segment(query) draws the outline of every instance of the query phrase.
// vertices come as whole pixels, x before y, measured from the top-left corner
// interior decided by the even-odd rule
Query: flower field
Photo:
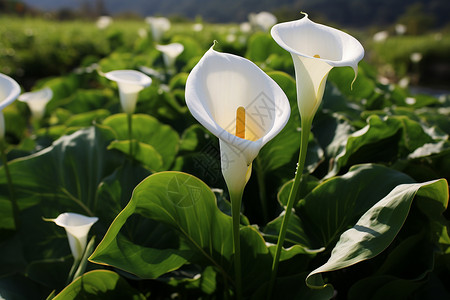
[[[101,23],[78,22],[55,23],[45,20],[4,18],[0,22],[0,74],[0,130],[2,158],[0,170],[0,299],[442,299],[450,299],[450,247],[448,202],[450,171],[450,96],[413,95],[408,88],[380,81],[377,69],[363,58],[365,40],[309,21],[306,15],[291,27],[278,24],[272,32],[267,28],[191,23],[168,24],[164,20],[126,21],[104,19]],[[291,36],[304,38],[315,52],[289,40]]]

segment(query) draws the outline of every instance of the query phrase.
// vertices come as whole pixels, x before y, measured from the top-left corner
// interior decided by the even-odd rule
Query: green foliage
[[[31,88],[49,87],[55,92],[41,121],[32,120],[26,104],[16,102],[5,109],[7,166],[0,166],[0,296],[6,299],[147,299],[168,299],[176,295],[182,299],[225,299],[234,297],[234,278],[231,210],[228,193],[220,170],[220,152],[217,138],[195,121],[185,105],[184,91],[188,74],[216,38],[219,42],[216,47],[251,59],[279,84],[291,103],[291,117],[284,129],[261,150],[253,166],[253,173],[244,193],[240,227],[242,263],[243,293],[246,299],[266,298],[275,246],[295,170],[300,141],[300,119],[291,57],[273,42],[268,33],[243,33],[233,26],[206,26],[202,32],[193,32],[187,24],[176,24],[164,37],[164,43],[181,42],[186,51],[176,59],[176,74],[167,73],[161,56],[148,36],[138,37],[137,29],[146,24],[134,23],[121,30],[120,23],[109,29],[105,38],[94,31],[86,45],[73,37],[94,25],[81,25],[62,38],[43,36],[50,23],[34,21],[38,25],[28,37],[11,35],[4,27],[0,27],[1,42],[28,57],[33,65],[55,62],[61,75],[41,73]],[[448,182],[450,178],[449,99],[411,94],[408,90],[379,82],[374,67],[362,61],[355,83],[351,86],[354,75],[351,69],[335,68],[330,73],[322,104],[314,120],[309,141],[306,166],[287,232],[274,291],[277,299],[332,299],[336,293],[340,299],[447,299],[450,293],[446,284],[450,269],[450,238],[448,234]],[[42,219],[54,218],[64,211],[99,217],[90,232],[93,254],[79,263],[87,271],[68,284],[67,280],[73,261],[64,229]],[[115,69],[149,70],[153,83],[139,93],[136,111],[130,118],[122,112],[116,84],[103,77],[101,73]],[[15,75],[23,65],[21,59],[1,65]],[[66,47],[73,47],[66,59],[56,59]],[[26,30],[33,21],[25,20],[22,28],[16,24],[15,30]],[[33,62],[31,51],[39,46],[43,48]],[[14,212],[10,194],[17,200],[18,212]],[[7,169],[12,180],[11,194]],[[236,40],[226,38],[236,32]],[[268,208],[264,214],[261,202]]]

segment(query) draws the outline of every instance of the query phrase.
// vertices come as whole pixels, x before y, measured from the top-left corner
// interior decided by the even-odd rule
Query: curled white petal
[[[144,20],[150,25],[152,31],[153,39],[156,41],[160,41],[164,33],[170,29],[171,25],[170,21],[167,18],[163,17],[148,17]]]
[[[297,86],[297,94],[299,110],[302,118],[312,120],[321,102],[328,74],[333,67],[350,66],[354,71],[356,80],[359,61],[364,57],[364,49],[357,39],[346,33],[330,27],[312,22],[305,13],[305,17],[300,20],[278,24],[272,27],[271,34],[274,39],[281,47],[290,52],[294,62]]]
[[[138,94],[141,90],[150,85],[152,82],[151,78],[141,72],[133,70],[115,70],[117,71],[112,71],[105,74],[105,77],[113,81],[117,82],[119,90],[119,94],[122,107],[125,113],[129,114],[134,112],[137,100]]]
[[[304,57],[318,59],[324,61],[333,67],[347,66],[352,67],[356,76],[358,62],[364,57],[364,49],[358,40],[346,33],[331,27],[313,22],[306,15],[302,19],[294,21],[278,24],[272,27],[271,34],[275,41],[283,48],[291,53]],[[321,58],[314,58],[318,55]]]
[[[10,77],[0,73],[0,111],[13,102],[19,96],[20,92],[20,87],[18,83]]]
[[[277,19],[272,13],[264,11],[263,11],[256,14],[254,13],[249,14],[249,18],[248,16],[250,22],[254,27],[262,29],[264,31],[268,31],[271,27],[277,23]]]
[[[219,53],[210,48],[191,72],[186,83],[186,103],[191,113],[199,122],[220,139],[220,145],[222,157],[222,170],[229,189],[236,185],[228,183],[232,181],[235,182],[245,178],[249,167],[261,148],[278,133],[286,124],[290,115],[290,106],[286,96],[280,87],[266,74],[253,63],[244,58],[230,54]],[[242,106],[245,110],[245,139],[236,136],[236,110]]]
[[[184,47],[182,44],[178,43],[171,43],[173,44],[163,45],[156,45],[156,49],[162,52],[163,54],[163,58],[167,67],[172,68],[174,64],[177,57],[184,51]]]
[[[42,118],[45,112],[45,108],[48,102],[53,98],[53,92],[49,87],[36,91],[24,93],[19,96],[17,100],[27,103],[34,118],[38,119]]]
[[[19,96],[20,92],[20,87],[18,83],[10,77],[0,73],[0,139],[3,139],[5,135],[5,126],[4,117],[2,112],[5,107],[9,105]]]
[[[74,213],[61,213],[57,218],[53,220],[57,225],[63,227],[67,233],[69,244],[72,254],[76,260],[81,259],[83,253],[86,247],[87,243],[88,232],[94,223],[98,221],[98,217],[88,217],[80,214]]]
[[[108,16],[101,16],[97,19],[96,24],[97,28],[101,29],[101,30],[105,29],[111,25],[113,21],[112,17]]]

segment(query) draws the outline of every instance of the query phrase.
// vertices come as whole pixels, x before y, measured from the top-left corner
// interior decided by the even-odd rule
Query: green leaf
[[[200,147],[204,146],[206,142],[207,138],[205,137],[207,135],[209,139],[210,134],[208,132],[203,126],[196,124],[189,127],[183,132],[182,137],[180,143],[180,151],[194,151],[196,150],[201,151]]]
[[[143,295],[130,286],[125,279],[121,278],[117,273],[106,270],[95,270],[85,274],[74,281],[53,298],[54,300],[86,299],[90,298],[95,299],[146,299]]]
[[[97,190],[97,202],[102,204],[101,209],[96,211],[96,215],[100,218],[100,220],[109,226],[122,209],[126,206],[130,199],[134,188],[145,178],[150,175],[149,171],[141,166],[129,160],[125,160],[125,162],[112,173],[103,179]]]
[[[137,186],[128,205],[113,222],[104,238],[90,258],[94,262],[113,266],[134,274],[142,278],[156,278],[166,273],[177,269],[187,262],[196,263],[204,267],[211,266],[229,280],[231,279],[233,250],[231,217],[225,214],[218,209],[215,196],[205,184],[196,178],[188,174],[176,172],[161,172],[148,177]],[[270,269],[272,259],[264,240],[261,235],[254,227],[246,226],[241,228],[242,261],[245,272],[243,276],[246,285],[244,293],[250,293],[263,281],[267,281],[269,274],[266,270]],[[165,237],[161,234],[145,241],[133,238],[127,231],[139,228],[140,231],[153,232],[155,222],[162,224],[171,230],[178,238],[172,237],[172,245],[157,246],[158,240]],[[135,217],[150,221],[139,226],[129,226]]]
[[[140,162],[151,170],[154,171],[161,170],[163,162],[162,156],[157,152],[153,146],[140,142],[134,140],[131,141],[132,147],[133,158]],[[120,151],[129,155],[130,147],[130,141],[125,140],[123,141],[114,141],[108,146],[108,150],[115,149]]]
[[[339,177],[335,177],[326,181],[319,185],[301,201],[299,203],[296,208],[296,212],[302,221],[303,225],[303,230],[307,233],[310,249],[315,249],[329,246],[335,243],[341,233],[353,225],[367,210],[384,197],[399,184],[414,182],[410,177],[400,172],[378,165],[367,164],[352,167],[349,172]]]
[[[57,108],[64,108],[68,110],[73,114],[86,113],[93,110],[102,109],[110,109],[116,106],[119,107],[119,101],[115,98],[112,90],[108,89],[98,90],[100,89],[78,89],[71,93],[70,96],[60,100],[56,102],[50,101],[47,107],[49,112],[51,112]]]
[[[110,174],[122,162],[117,155],[106,150],[106,146],[110,143],[114,136],[111,130],[96,126],[84,129],[63,137],[56,141],[52,146],[32,155],[9,162],[9,167],[19,207],[23,209],[35,205],[40,201],[42,206],[50,209],[52,215],[46,215],[46,217],[56,217],[62,210],[79,212],[83,214],[91,215],[96,209],[96,194],[98,185],[104,177]],[[4,191],[0,195],[0,199],[4,199],[8,193],[5,173],[3,168],[0,168],[0,190]],[[1,211],[0,223],[9,219],[10,210]]]
[[[157,151],[162,159],[162,167],[158,171],[163,170],[167,170],[171,165],[178,151],[179,137],[177,133],[169,126],[161,123],[156,119],[150,116],[141,114],[134,114],[132,117],[132,139],[136,140],[141,143],[149,145]],[[113,129],[117,136],[117,139],[121,141],[125,140],[129,140],[127,116],[124,114],[116,114],[104,120],[103,124]]]
[[[1,270],[9,271],[14,268],[18,270],[25,270],[24,262],[28,264],[30,275],[37,280],[45,280],[47,285],[53,285],[55,289],[58,282],[40,275],[38,271],[46,268],[59,270],[65,266],[58,263],[58,259],[67,257],[71,254],[64,229],[54,224],[42,221],[42,217],[53,218],[64,212],[76,212],[81,214],[98,216],[100,220],[92,227],[91,232],[102,235],[111,220],[122,208],[121,203],[111,204],[115,199],[106,202],[104,197],[99,202],[98,193],[98,188],[106,177],[108,177],[124,160],[105,148],[115,135],[109,130],[101,127],[91,127],[79,131],[71,135],[62,137],[51,146],[32,155],[9,162],[9,167],[20,210],[19,217],[19,230],[11,237],[6,237],[2,242],[2,254],[8,255],[8,251],[14,251],[15,255],[10,257],[7,262],[0,262]],[[0,199],[7,200],[7,186],[3,167],[0,171]],[[2,227],[6,227],[10,221],[12,212],[10,207],[0,211],[1,217],[0,222]],[[108,204],[108,211],[103,212],[105,204]],[[122,189],[130,188],[123,184]],[[51,268],[52,261],[56,263]],[[16,248],[11,249],[8,245]]]
[[[388,162],[393,161],[398,157],[405,157],[420,147],[429,143],[433,143],[433,138],[425,132],[423,127],[417,122],[411,120],[404,116],[398,116],[386,117],[382,119],[376,115],[372,115],[367,119],[368,125],[358,131],[353,133],[348,137],[346,142],[342,142],[339,146],[338,152],[335,158],[332,170],[328,173],[327,178],[336,175],[343,166],[367,162]]]
[[[268,58],[270,54],[276,53],[282,55],[289,56],[285,50],[278,46],[268,33],[260,32],[253,34],[249,40],[247,50],[245,57],[252,61],[257,62],[264,62]]]
[[[195,273],[195,275],[188,277],[178,277],[174,276],[170,278],[167,282],[169,285],[177,287],[182,287],[189,290],[199,289],[206,294],[211,295],[216,292],[217,278],[217,274],[213,267],[206,267],[203,272],[199,273]]]
[[[224,266],[229,270],[232,251],[231,218],[218,210],[215,201],[215,197],[209,188],[196,178],[187,174],[175,172],[163,172],[152,175],[140,183],[133,192],[132,198],[127,206],[114,221],[104,238],[92,255],[90,260],[98,263],[112,265],[144,278],[156,278],[163,274],[181,267],[187,260],[198,261],[207,265],[212,264],[220,269]],[[179,237],[181,244],[178,249],[161,249],[151,248],[151,245],[142,246],[142,242],[135,243],[124,236],[120,231],[127,221],[134,213],[148,219],[163,223],[174,229]]]
[[[27,276],[35,282],[52,289],[60,289],[64,288],[67,283],[67,277],[73,261],[72,259],[57,258],[55,259],[48,259],[36,261],[31,262],[27,267],[26,272]]]
[[[71,116],[65,123],[66,127],[77,126],[81,126],[88,127],[94,125],[94,123],[99,123],[108,116],[110,115],[110,111],[103,109],[99,109],[97,110],[89,111],[85,113],[81,113]]]
[[[349,97],[361,99],[365,98],[369,98],[374,92],[375,88],[375,84],[373,80],[366,75],[367,64],[361,63],[359,65],[358,76],[352,86],[352,82],[355,75],[353,70],[350,68],[334,68],[329,72],[328,80],[336,85],[343,94]]]
[[[408,215],[411,204],[416,195],[431,197],[443,203],[448,203],[448,189],[446,179],[442,179],[423,183],[409,184],[403,184],[396,187],[385,197],[372,206],[369,210],[365,212],[354,226],[343,233],[333,250],[329,259],[326,263],[313,271],[308,276],[306,281],[309,286],[318,288],[326,286],[322,278],[321,273],[328,272],[344,268],[374,257],[386,249],[393,240],[402,227]]]

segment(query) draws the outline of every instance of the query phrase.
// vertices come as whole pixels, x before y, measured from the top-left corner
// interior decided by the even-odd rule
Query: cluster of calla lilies
[[[242,196],[245,186],[251,175],[252,162],[262,147],[282,130],[290,117],[290,105],[285,93],[273,80],[253,63],[247,59],[229,54],[220,53],[210,48],[191,72],[186,83],[186,103],[191,113],[199,122],[219,139],[221,155],[221,168],[229,192],[232,208],[234,248],[235,256],[236,296],[240,297],[241,281],[239,219]],[[300,20],[278,24],[272,27],[271,34],[274,40],[292,55],[295,69],[297,90],[297,99],[301,120],[301,146],[296,173],[284,216],[273,262],[269,292],[269,296],[274,286],[279,260],[288,222],[299,187],[305,162],[308,139],[313,118],[322,100],[327,77],[332,67],[345,66],[353,67],[356,79],[358,62],[364,57],[364,49],[358,41],[348,34],[333,28],[312,22],[306,15]],[[263,103],[257,103],[260,96],[264,97]],[[261,115],[260,109],[265,109],[265,114]]]
[[[235,284],[237,298],[241,298],[241,275],[239,221],[243,191],[251,175],[252,163],[262,147],[279,133],[287,123],[291,112],[290,104],[285,94],[275,81],[251,61],[235,55],[216,52],[213,45],[204,55],[188,76],[185,93],[186,104],[194,118],[219,139],[221,158],[221,170],[228,188],[232,207]],[[356,79],[358,62],[364,57],[364,49],[358,41],[348,34],[333,28],[312,22],[306,14],[300,20],[278,24],[272,27],[271,34],[275,41],[292,55],[295,69],[298,106],[301,118],[301,140],[298,165],[281,227],[272,267],[269,296],[274,286],[279,260],[288,222],[298,191],[305,161],[308,139],[313,118],[321,103],[328,74],[333,67],[348,66],[354,69]],[[0,128],[0,138],[3,142],[5,131],[2,110],[18,97],[29,105],[33,117],[38,119],[43,116],[45,104],[52,98],[51,89],[44,89],[36,92],[23,94],[19,97],[20,87],[14,80],[4,75],[0,74]],[[109,79],[117,82],[121,104],[124,112],[129,116],[134,112],[139,91],[152,83],[151,78],[141,72],[133,70],[118,70],[103,74]],[[72,213],[64,213],[52,221],[66,229],[74,260],[79,260],[85,248],[89,229],[98,219]],[[181,44],[155,46],[163,53],[167,68],[172,70],[175,59],[184,50]],[[161,31],[171,27],[168,23],[156,18],[148,18],[147,22],[151,23],[155,41],[160,39]]]

